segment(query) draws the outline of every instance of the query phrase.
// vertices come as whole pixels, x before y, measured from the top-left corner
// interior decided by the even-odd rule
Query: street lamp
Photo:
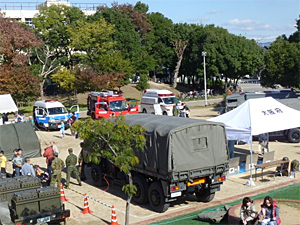
[[[205,106],[209,105],[207,103],[207,95],[206,80],[206,71],[205,58],[207,53],[204,51],[202,53],[204,65],[204,90],[205,94],[204,92],[205,96]]]

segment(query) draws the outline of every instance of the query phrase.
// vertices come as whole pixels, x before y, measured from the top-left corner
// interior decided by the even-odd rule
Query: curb
[[[177,216],[190,213],[207,208],[209,208],[227,203],[229,203],[242,198],[245,196],[249,196],[249,197],[262,193],[272,190],[276,189],[293,184],[298,183],[299,183],[300,179],[294,179],[289,181],[288,181],[275,186],[272,186],[258,190],[253,190],[253,191],[233,196],[217,201],[210,202],[200,206],[194,206],[190,208],[184,209],[177,212],[173,212],[169,214],[155,217],[156,218],[149,219],[142,221],[141,221],[131,224],[134,225],[149,224],[163,220]]]

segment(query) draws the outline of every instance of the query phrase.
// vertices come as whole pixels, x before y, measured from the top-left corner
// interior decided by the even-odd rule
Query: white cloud
[[[218,10],[210,10],[205,13],[210,14],[218,14],[223,12],[219,10]]]
[[[234,29],[241,31],[245,31],[262,30],[273,30],[276,28],[271,25],[267,24],[265,24],[261,23],[261,22],[248,19],[244,20],[240,20],[236,18],[237,19],[230,20],[223,24],[223,25],[232,27]]]

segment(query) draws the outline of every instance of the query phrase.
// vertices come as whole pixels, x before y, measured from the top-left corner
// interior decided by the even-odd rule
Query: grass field
[[[212,208],[210,208],[199,211],[192,212],[192,213],[179,216],[169,219],[161,221],[156,223],[152,223],[152,225],[167,225],[165,224],[179,225],[186,224],[191,225],[195,224],[200,225],[204,225],[215,224],[213,223],[203,222],[198,220],[196,215],[202,212],[207,212],[216,211],[218,207],[223,208],[224,205],[220,205],[220,206]],[[263,193],[253,197],[250,198],[254,200],[257,199],[262,199],[267,195],[271,196],[274,199],[287,199],[300,200],[300,183],[297,183],[292,185],[271,191]],[[226,204],[232,206],[242,202],[242,199],[239,199],[234,202],[233,202]],[[291,206],[298,208],[299,208],[299,204],[297,203],[286,203],[288,204],[292,204]],[[227,220],[222,223],[218,223],[221,224],[227,224]]]

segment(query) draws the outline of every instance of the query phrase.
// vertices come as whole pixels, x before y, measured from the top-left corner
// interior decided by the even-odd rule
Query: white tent
[[[252,135],[259,135],[259,134],[277,131],[300,127],[300,111],[291,108],[279,102],[271,97],[266,98],[250,99],[235,109],[217,117],[208,120],[212,121],[224,123],[226,127],[226,131],[228,140],[237,140],[246,142],[251,144]]]
[[[251,165],[252,163],[252,135],[259,135],[259,134],[277,131],[300,127],[300,111],[290,108],[277,101],[271,97],[266,98],[250,99],[235,109],[217,117],[208,120],[216,122],[221,122],[225,124],[226,131],[228,140],[237,140],[246,142],[250,143]],[[254,185],[252,178],[252,169],[250,179],[248,185]]]
[[[18,109],[15,103],[10,94],[6,94],[4,95],[0,95],[0,112],[1,114],[4,113],[17,112],[18,110]]]

